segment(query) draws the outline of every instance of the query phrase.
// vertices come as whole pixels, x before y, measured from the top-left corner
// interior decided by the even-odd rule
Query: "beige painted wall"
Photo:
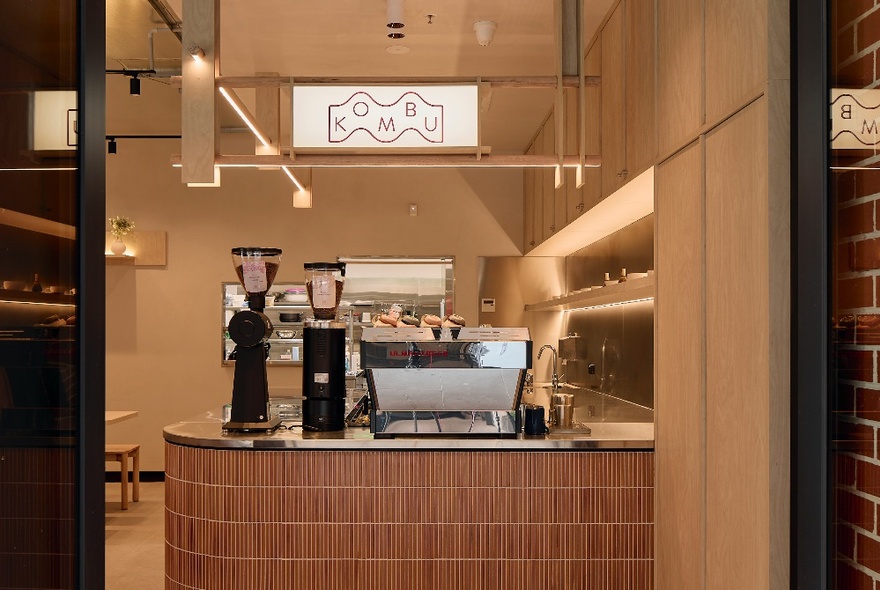
[[[517,170],[320,170],[313,173],[314,209],[292,209],[292,183],[279,171],[223,169],[221,188],[188,188],[180,182],[180,170],[170,167],[169,156],[180,151],[180,140],[122,140],[117,153],[107,157],[107,214],[131,216],[139,230],[167,231],[168,258],[166,267],[107,267],[107,409],[138,410],[138,418],[107,427],[107,442],[136,442],[142,445],[142,470],[163,471],[162,427],[230,401],[233,369],[220,366],[220,282],[236,280],[229,253],[234,246],[274,246],[284,250],[278,281],[297,281],[303,279],[302,262],[348,255],[455,255],[456,311],[476,323],[478,256],[519,256],[522,228],[522,173]],[[108,78],[107,133],[179,134],[179,95],[175,89],[145,79],[139,99],[127,95],[127,81],[118,76]],[[298,368],[270,367],[270,388],[299,388],[301,372]],[[224,151],[246,149],[253,141],[249,134],[237,134],[224,139]],[[409,202],[419,204],[419,216],[408,216]]]

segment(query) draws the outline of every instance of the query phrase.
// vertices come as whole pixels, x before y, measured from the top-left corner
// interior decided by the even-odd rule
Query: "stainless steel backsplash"
[[[582,339],[571,349],[577,351],[567,359],[561,354],[558,369],[564,382],[606,393],[645,407],[653,408],[653,332],[654,302],[650,301],[565,313],[557,311],[525,312],[523,305],[547,300],[557,295],[596,285],[601,285],[606,271],[615,280],[623,267],[629,272],[643,272],[654,268],[654,216],[650,215],[593,244],[565,257],[488,257],[480,259],[479,298],[495,298],[496,311],[488,313],[481,312],[479,322],[496,326],[526,326],[530,328],[535,352],[544,344],[559,345],[559,339],[575,333]],[[546,355],[539,361],[533,358],[535,381],[549,381],[553,370]]]

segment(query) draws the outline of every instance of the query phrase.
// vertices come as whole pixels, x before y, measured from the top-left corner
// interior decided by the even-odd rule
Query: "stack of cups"
[[[553,393],[555,427],[560,428],[571,428],[573,421],[573,411],[574,413],[573,401],[574,395],[565,393]]]

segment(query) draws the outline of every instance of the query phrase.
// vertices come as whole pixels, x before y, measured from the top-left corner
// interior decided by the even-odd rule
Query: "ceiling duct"
[[[178,39],[182,42],[182,36],[180,28],[182,23],[181,19],[176,14],[171,7],[168,6],[164,0],[147,0],[152,7]]]

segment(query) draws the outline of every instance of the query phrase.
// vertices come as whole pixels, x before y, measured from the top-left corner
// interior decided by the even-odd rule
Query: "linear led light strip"
[[[0,303],[6,304],[21,305],[51,306],[58,307],[75,307],[75,304],[69,303],[40,302],[30,301],[22,301],[14,300],[0,299]]]
[[[655,299],[652,297],[644,298],[620,302],[582,307],[566,310],[563,311],[567,312],[571,312],[589,310],[608,308],[626,305],[643,302],[652,301]]]
[[[290,179],[292,181],[299,191],[305,191],[305,188],[289,169],[288,167],[282,166],[281,168],[284,172]]]
[[[265,137],[250,114],[245,106],[235,92],[232,90],[227,91],[222,85],[218,90],[226,99],[239,116],[245,123],[264,146],[271,147],[270,143]]]

